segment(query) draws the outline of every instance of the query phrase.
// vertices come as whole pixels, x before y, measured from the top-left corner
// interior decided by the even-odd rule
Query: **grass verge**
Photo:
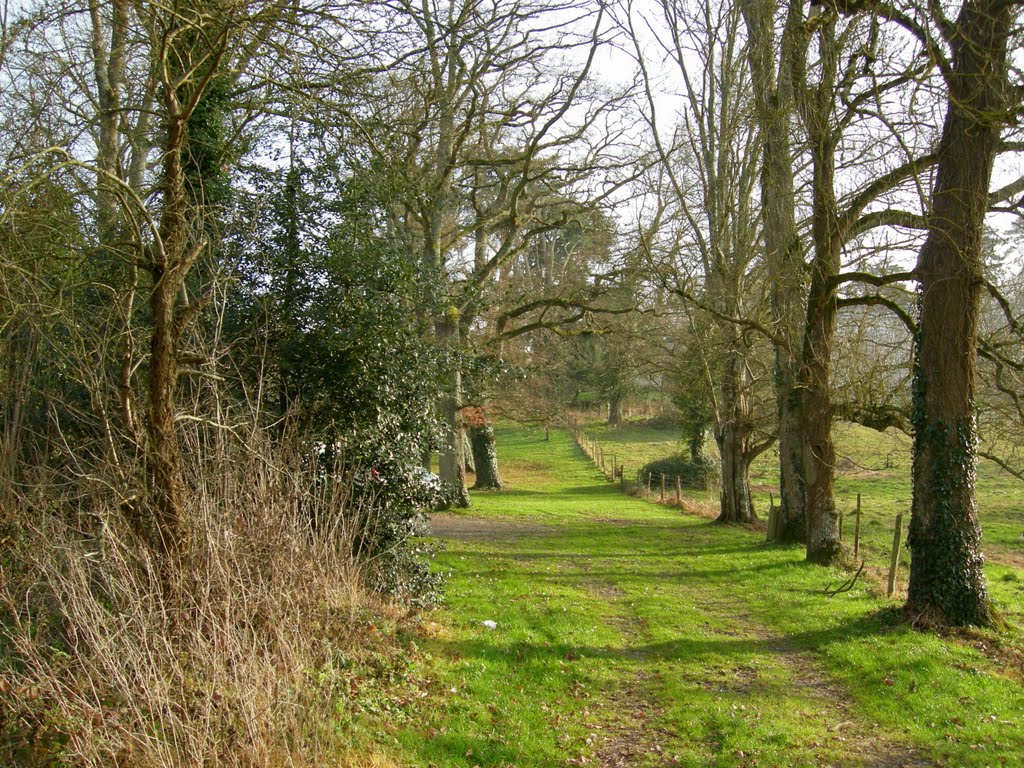
[[[804,565],[802,550],[764,545],[761,535],[622,496],[589,465],[564,434],[510,431],[498,435],[510,491],[474,495],[474,510],[436,519],[437,530],[450,533],[438,564],[451,573],[447,604],[414,639],[427,656],[411,670],[423,693],[399,720],[371,722],[362,737],[398,765],[447,767],[596,765],[695,766],[1015,765],[1024,751],[1024,694],[1019,639],[1012,633],[949,638],[915,632],[893,620],[895,602],[881,599],[863,585],[830,599],[822,589],[847,577],[841,572]]]

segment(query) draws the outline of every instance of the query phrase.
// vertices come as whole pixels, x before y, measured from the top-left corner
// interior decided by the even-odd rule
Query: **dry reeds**
[[[346,695],[341,676],[329,674],[353,639],[353,624],[365,604],[347,521],[352,519],[343,483],[301,461],[295,452],[276,452],[252,439],[191,456],[188,503],[191,544],[167,586],[164,567],[130,532],[113,498],[96,497],[73,511],[60,506],[60,500],[41,491],[5,510],[5,553],[0,566],[0,716],[4,745],[0,762],[28,765],[135,766],[270,766],[335,764],[341,751],[331,718]],[[189,450],[202,452],[199,440]]]

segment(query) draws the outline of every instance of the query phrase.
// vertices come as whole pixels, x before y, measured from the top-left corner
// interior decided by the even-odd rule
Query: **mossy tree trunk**
[[[982,281],[981,241],[993,164],[1007,110],[1006,61],[1013,5],[999,0],[964,2],[951,40],[952,60],[947,74],[948,106],[940,143],[927,238],[919,254],[917,269],[920,295],[919,332],[913,371],[914,421],[913,498],[909,539],[911,565],[906,610],[913,615],[949,625],[990,625],[993,615],[984,577],[975,487],[976,447],[975,398],[978,319]]]
[[[176,415],[175,395],[180,374],[179,345],[183,324],[182,309],[177,303],[180,289],[194,260],[203,246],[201,242],[189,245],[188,205],[182,156],[185,145],[187,116],[183,111],[176,89],[169,83],[165,83],[166,134],[162,184],[163,205],[158,246],[151,249],[152,256],[148,268],[152,282],[149,299],[152,321],[149,368],[149,400],[148,439],[146,455],[153,502],[155,530],[150,533],[153,543],[164,555],[173,556],[187,547],[187,530],[182,517],[182,475],[180,449],[175,425]]]
[[[781,35],[776,41],[775,16],[778,0],[741,0],[740,7],[747,27],[749,39],[747,50],[753,84],[755,114],[762,133],[761,197],[765,262],[770,273],[772,321],[780,337],[774,341],[780,484],[780,521],[776,540],[787,543],[806,543],[807,522],[800,412],[799,370],[805,294],[803,251],[796,225],[793,159],[790,134],[795,105],[793,62],[803,36],[803,4],[789,2]]]
[[[815,84],[802,77],[799,104],[808,136],[813,167],[812,222],[813,253],[801,365],[799,414],[803,447],[803,476],[807,518],[806,557],[809,562],[827,565],[837,562],[842,555],[835,496],[835,450],[832,436],[833,408],[831,387],[832,355],[837,325],[838,303],[836,277],[840,274],[843,239],[839,219],[839,208],[835,188],[836,147],[841,137],[833,122],[834,99],[839,73],[842,42],[836,35],[837,19],[832,15],[817,26],[820,73]]]
[[[439,404],[441,420],[445,428],[445,435],[439,451],[439,476],[443,492],[448,503],[457,507],[466,508],[471,505],[465,483],[465,467],[464,444],[460,411],[462,404],[462,379],[459,361],[460,339],[458,313],[453,310],[435,320],[435,335],[440,345],[449,352],[449,369],[445,383],[445,392]]]
[[[494,490],[501,489],[502,485],[499,474],[494,430],[492,425],[487,423],[470,426],[469,432],[476,471],[476,481],[473,488]]]
[[[716,428],[716,439],[721,459],[721,502],[719,522],[734,523],[750,522],[756,519],[751,502],[749,486],[749,473],[750,461],[749,446],[751,434],[749,404],[744,360],[740,354],[731,354],[725,363],[720,393],[724,418]]]

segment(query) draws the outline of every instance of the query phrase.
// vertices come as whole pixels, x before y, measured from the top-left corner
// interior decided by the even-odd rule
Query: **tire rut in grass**
[[[797,647],[787,638],[762,625],[752,616],[721,603],[704,599],[701,606],[707,615],[731,624],[722,634],[749,638],[753,641],[756,656],[771,658],[788,670],[794,692],[799,694],[817,707],[826,725],[825,739],[839,743],[846,758],[838,763],[822,763],[822,765],[851,766],[864,766],[868,768],[936,768],[939,764],[922,757],[911,745],[882,737],[878,732],[878,725],[864,720],[854,712],[855,705],[841,683],[831,678],[811,652]],[[753,687],[757,672],[755,668],[739,666],[729,686],[732,692],[742,692]]]
[[[608,605],[620,605],[630,614],[616,613],[611,619],[623,638],[622,657],[630,662],[634,669],[621,677],[617,685],[606,693],[607,707],[611,715],[592,736],[596,744],[593,764],[602,768],[626,768],[638,764],[645,755],[660,752],[659,738],[669,735],[662,729],[652,724],[663,715],[663,710],[657,703],[660,699],[655,689],[660,686],[660,673],[645,670],[641,662],[651,654],[643,648],[647,641],[645,620],[626,603],[627,592],[613,582],[589,581],[583,584],[589,596]]]
[[[879,738],[877,727],[858,716],[846,690],[821,667],[813,652],[795,647],[787,638],[771,631],[751,615],[704,593],[694,598],[702,611],[717,624],[724,625],[716,634],[751,639],[758,655],[770,658],[787,669],[794,692],[808,701],[827,725],[821,737],[836,750],[838,741],[845,756],[841,761],[821,764],[840,766],[866,766],[870,768],[922,768],[939,765],[920,756],[911,746],[896,740]],[[645,620],[627,602],[628,593],[612,581],[594,580],[589,574],[589,561],[584,567],[578,559],[567,567],[579,571],[580,585],[593,599],[618,608],[611,619],[623,638],[621,654],[625,667],[617,685],[606,692],[604,710],[608,715],[592,726],[594,731],[588,741],[595,749],[592,764],[604,768],[627,768],[656,760],[661,744],[670,744],[674,734],[657,723],[664,715],[659,689],[661,685],[660,672],[647,670],[642,662],[650,656]],[[433,534],[451,539],[505,541],[532,536],[546,537],[557,531],[556,527],[526,521],[441,514],[432,516]],[[740,693],[757,688],[757,669],[741,665],[693,682],[704,687],[721,687],[722,692]]]

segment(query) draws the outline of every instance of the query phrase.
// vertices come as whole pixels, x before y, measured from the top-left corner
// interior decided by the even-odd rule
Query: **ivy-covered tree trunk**
[[[691,464],[703,461],[705,457],[706,430],[708,425],[707,413],[700,407],[691,405],[685,410],[684,431],[689,452]]]
[[[439,404],[440,417],[446,431],[439,452],[439,478],[445,498],[450,505],[468,509],[470,502],[465,482],[465,463],[463,435],[460,411],[462,404],[462,381],[459,360],[459,321],[457,312],[453,311],[435,320],[435,335],[439,344],[448,352],[449,369],[445,383],[445,392]]]
[[[920,319],[913,374],[913,408],[914,442],[912,514],[908,542],[911,564],[906,611],[934,622],[953,625],[990,625],[993,615],[985,581],[975,492],[976,442],[975,405],[977,334],[982,277],[981,240],[994,160],[1007,110],[1006,58],[1011,26],[1011,4],[997,0],[964,2],[956,24],[946,117],[938,151],[938,162],[927,237],[919,255],[917,268],[920,296]]]
[[[159,247],[151,249],[152,259],[148,266],[152,281],[150,304],[153,324],[150,343],[148,440],[146,455],[153,500],[155,529],[147,533],[155,547],[165,555],[175,555],[187,547],[187,535],[182,516],[182,476],[180,450],[175,423],[176,412],[175,397],[179,375],[178,345],[181,325],[177,310],[178,292],[195,256],[188,252],[187,203],[182,155],[186,139],[186,120],[181,115],[181,106],[173,89],[165,84],[165,106],[167,114],[167,133],[163,169],[163,210],[161,218]]]
[[[469,428],[469,432],[476,471],[476,481],[473,488],[497,490],[502,488],[498,467],[494,430],[492,425],[488,423],[474,425]]]

